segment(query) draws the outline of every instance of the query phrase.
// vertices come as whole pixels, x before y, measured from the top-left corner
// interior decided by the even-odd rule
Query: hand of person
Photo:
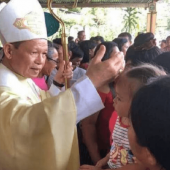
[[[71,79],[73,75],[73,73],[72,69],[73,71],[72,64],[70,61],[66,66],[66,70],[65,67],[65,62],[63,59],[61,62],[60,60],[59,68],[55,77],[54,76],[54,80],[60,84],[64,84],[65,80],[65,78],[70,79]]]
[[[123,71],[125,65],[124,56],[122,52],[114,53],[112,53],[109,59],[102,62],[103,61],[101,61],[105,53],[105,46],[101,45],[101,46],[94,58],[92,60],[89,66],[86,74],[92,82],[96,88],[100,87],[105,84],[109,82],[114,80],[119,74],[122,70]]]
[[[100,168],[95,166],[87,165],[82,165],[79,170],[103,170]]]
[[[104,158],[98,161],[96,165],[96,167],[102,168],[103,166],[107,165],[108,160],[107,157],[104,157]]]

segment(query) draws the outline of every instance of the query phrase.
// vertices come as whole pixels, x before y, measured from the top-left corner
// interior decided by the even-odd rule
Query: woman
[[[89,63],[89,62],[94,56],[94,52],[97,45],[96,43],[90,40],[84,40],[86,41],[82,41],[79,45],[81,50],[83,51],[84,55],[83,59],[81,63],[80,67],[86,70],[87,70]]]
[[[84,148],[85,147],[87,147],[88,153],[85,154],[85,148],[83,153],[82,148],[80,148],[81,164],[93,164],[95,165],[101,158],[105,157],[108,152],[109,152],[111,144],[110,140],[113,129],[116,121],[117,115],[116,113],[113,114],[114,110],[113,103],[113,98],[116,96],[113,96],[113,91],[110,89],[113,89],[113,85],[112,83],[110,87],[108,83],[97,89],[100,96],[105,106],[106,107],[102,110],[87,118],[82,121],[82,126],[83,144],[85,144]],[[119,51],[116,44],[113,42],[104,42],[97,46],[97,47],[95,51],[95,55],[99,49],[102,44],[106,47],[106,51],[102,61],[109,59],[110,55]],[[91,160],[89,159],[88,154],[90,155]]]
[[[121,51],[125,54],[123,55],[126,56],[126,51],[127,51],[129,47],[129,43],[127,39],[125,38],[116,38],[112,41],[116,43],[120,51]]]

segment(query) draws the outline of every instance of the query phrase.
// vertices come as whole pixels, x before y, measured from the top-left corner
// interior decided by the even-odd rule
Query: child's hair
[[[167,74],[165,72],[165,71],[153,65],[149,64],[141,64],[141,65],[134,67],[131,68],[126,71],[120,75],[120,78],[119,77],[117,82],[119,86],[119,81],[124,81],[121,78],[121,77],[125,77],[124,76],[128,78],[129,79],[133,79],[138,80],[139,84],[138,90],[141,86],[142,86],[146,84],[147,84],[147,83],[150,78],[154,78],[159,76]],[[130,93],[132,98],[135,92],[136,93],[137,92],[132,90],[135,90],[130,87]]]
[[[161,76],[140,89],[135,95],[132,102],[131,109],[131,119],[132,125],[136,134],[137,142],[140,146],[148,148],[148,149],[155,158],[157,161],[157,163],[161,165],[164,169],[169,170],[170,170],[170,163],[169,159],[170,147],[170,76]]]
[[[129,70],[125,72],[125,75],[129,78],[136,79],[144,85],[147,83],[150,78],[159,77],[157,76],[165,75],[165,71],[153,65],[149,64],[143,64],[135,67],[133,67]]]
[[[113,48],[118,46],[117,45],[115,42],[107,41],[108,42],[104,42],[98,45],[95,50],[94,54],[95,56],[101,45],[104,45],[106,47],[106,51],[102,59],[102,61],[104,61],[110,58],[111,53],[113,52]]]

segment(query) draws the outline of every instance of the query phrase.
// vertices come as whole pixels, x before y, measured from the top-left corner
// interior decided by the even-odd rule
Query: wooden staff
[[[62,28],[61,40],[63,48],[63,54],[65,62],[65,63],[67,66],[68,61],[69,63],[68,52],[68,40],[66,35],[65,26],[64,22],[53,12],[52,7],[52,1],[54,0],[48,0],[47,3],[48,8],[50,12],[59,23],[61,24]],[[65,79],[65,89],[68,89],[69,87],[69,83],[68,79]],[[65,70],[66,68],[66,67],[65,65]]]

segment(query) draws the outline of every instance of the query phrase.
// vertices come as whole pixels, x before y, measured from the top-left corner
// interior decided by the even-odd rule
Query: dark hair
[[[79,46],[75,46],[75,47],[71,49],[72,53],[72,55],[71,60],[75,58],[83,58],[84,54],[82,50],[81,50]]]
[[[157,163],[161,165],[164,169],[169,170],[170,168],[169,156],[170,150],[170,114],[170,76],[163,76],[159,78],[158,78],[149,84],[141,88],[135,95],[132,102],[131,109],[131,119],[134,130],[136,134],[137,142],[142,146],[148,148],[148,149],[155,158],[157,161]]]
[[[78,44],[73,41],[71,41],[68,43],[68,47],[71,52],[73,50],[71,49],[75,49],[73,48],[78,47]]]
[[[104,45],[106,47],[106,51],[102,59],[102,61],[104,61],[110,58],[111,53],[113,52],[113,48],[118,46],[117,45],[117,44],[113,42],[109,41],[105,42],[104,42],[100,44],[99,44],[95,50],[94,54],[95,56],[101,45]]]
[[[62,43],[61,38],[57,38],[53,40],[53,43],[58,44],[62,46]]]
[[[104,38],[101,36],[96,36],[95,38],[94,36],[94,41],[101,41],[102,44],[104,42]]]
[[[87,40],[80,42],[79,47],[80,45],[80,49],[84,52],[84,56],[82,62],[82,63],[86,63],[89,62],[89,49],[93,49],[98,45],[96,43],[90,40]]]
[[[141,62],[146,63],[152,63],[155,58],[163,52],[157,47],[155,42],[154,35],[151,33],[141,33],[143,34],[139,34],[135,39],[134,45],[130,47],[127,51],[125,59],[127,63],[130,59],[131,63],[131,65],[137,65],[141,63]]]
[[[74,37],[70,36],[68,38],[68,42],[73,41],[74,41]]]
[[[120,37],[128,37],[129,41],[132,41],[132,35],[131,34],[127,32],[122,32],[124,33],[121,33],[117,36]]]
[[[11,44],[16,48],[14,49],[18,49],[20,45],[24,42],[26,41],[21,41],[19,42],[9,43]]]
[[[90,39],[91,41],[95,41],[95,37],[91,37]]]
[[[166,43],[166,40],[163,40],[160,42],[165,43]]]
[[[154,64],[158,65],[156,66],[160,66],[166,71],[168,71],[166,72],[170,74],[170,52],[165,52],[161,54],[154,60]]]
[[[78,36],[79,36],[84,32],[86,31],[83,30],[78,32]]]
[[[124,38],[118,37],[120,38],[116,38],[112,41],[116,43],[120,51],[122,51],[122,49],[123,45],[127,43],[129,41],[125,38]]]

